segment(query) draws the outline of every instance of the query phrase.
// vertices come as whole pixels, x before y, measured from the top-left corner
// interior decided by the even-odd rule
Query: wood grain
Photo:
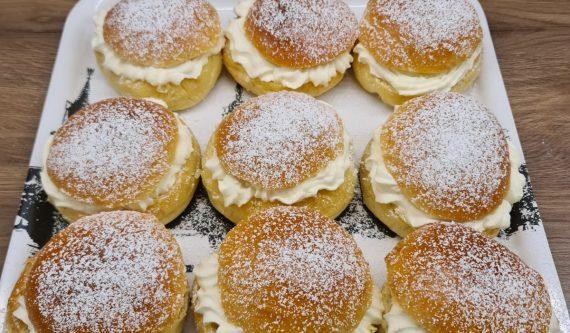
[[[570,293],[570,214],[567,210],[570,206],[570,109],[570,2],[566,0],[548,1],[488,0],[482,2],[487,15],[518,130],[552,251],[567,300]],[[0,95],[2,99],[0,131],[0,257],[4,259],[26,172],[27,167],[61,32],[66,16],[75,2],[67,0],[0,0]]]

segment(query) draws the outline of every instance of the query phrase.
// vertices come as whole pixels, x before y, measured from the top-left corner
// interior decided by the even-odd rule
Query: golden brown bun
[[[360,25],[360,33],[359,40],[372,54],[379,63],[390,68],[401,71],[424,74],[430,74],[446,72],[469,58],[480,45],[483,37],[482,28],[475,8],[466,0],[369,0]]]
[[[13,314],[19,307],[18,298],[24,295],[26,288],[26,280],[32,266],[33,266],[35,258],[32,257],[27,260],[23,270],[12,291],[8,300],[6,315],[5,327],[8,333],[28,333],[29,331],[28,326],[22,321],[14,316]]]
[[[222,33],[219,17],[214,7],[204,0],[180,0],[166,1],[144,0],[121,0],[106,15],[103,28],[104,41],[126,62],[145,67],[173,67],[197,57],[212,49],[218,42]]]
[[[199,181],[201,170],[200,171],[201,164],[200,147],[195,137],[192,135],[192,143],[193,151],[187,160],[183,168],[177,176],[176,180],[170,190],[160,195],[152,205],[148,206],[144,212],[152,214],[163,224],[168,224],[181,214],[186,208],[192,199]],[[67,222],[72,223],[88,214],[70,208],[62,207],[58,207],[59,212]]]
[[[31,268],[35,260],[35,257],[31,257],[27,262],[9,298],[6,315],[5,327],[8,333],[29,333],[30,331],[27,325],[12,314],[19,308],[18,298],[25,295],[27,278]],[[173,319],[171,324],[160,332],[163,333],[179,333],[183,331],[188,306],[186,304],[186,307],[182,306],[179,311],[178,315]],[[189,297],[187,293],[183,296],[187,301]],[[215,330],[210,332],[215,333]]]
[[[292,205],[294,206],[311,208],[319,211],[326,216],[334,219],[343,212],[353,198],[357,179],[356,174],[356,170],[351,166],[345,173],[345,180],[335,191],[323,190],[319,191],[316,196],[307,198]],[[242,206],[232,205],[225,207],[223,197],[218,187],[218,181],[214,179],[210,170],[203,165],[202,168],[202,182],[207,191],[209,199],[213,206],[223,215],[231,221],[236,224],[252,214],[269,208],[284,205],[278,201],[272,202],[253,198]],[[212,138],[206,148],[203,159],[203,164],[215,155],[215,148],[212,142]]]
[[[383,102],[392,106],[399,105],[418,96],[409,96],[401,95],[386,81],[371,74],[369,65],[361,62],[358,59],[358,53],[354,53],[355,59],[352,66],[356,79],[365,90],[371,93],[377,94]],[[463,92],[471,87],[478,76],[480,71],[481,55],[476,60],[474,67],[469,71],[464,74],[460,81],[451,88],[451,91],[456,92]]]
[[[59,191],[73,199],[96,209],[107,210],[126,209],[141,199],[153,196],[160,181],[170,168],[178,142],[178,120],[174,114],[158,104],[150,101],[126,98],[121,97],[102,101],[89,106],[68,119],[54,135],[46,163],[46,169],[50,179]],[[184,166],[178,174],[174,185],[166,192],[160,195],[145,211],[156,215],[159,220],[166,224],[180,214],[190,201],[197,185],[200,171],[200,151],[198,143],[190,132],[193,141],[185,144],[191,144],[193,149]],[[70,208],[57,207],[67,221],[72,222],[87,214]],[[48,196],[48,200],[56,202]]]
[[[230,231],[220,247],[218,279],[224,312],[229,321],[247,332],[352,332],[360,322],[371,301],[373,286],[369,268],[352,236],[334,222],[316,211],[294,207],[276,207],[253,215]]]
[[[46,162],[47,172],[52,181],[62,192],[79,201],[100,206],[118,207],[152,192],[174,157],[178,131],[176,117],[162,106],[151,101],[118,97],[108,99],[89,105],[71,117],[55,132]]]
[[[281,92],[249,99],[224,118],[212,136],[207,146],[203,166],[203,181],[213,205],[224,215],[235,223],[259,210],[284,204],[253,198],[240,207],[236,205],[225,206],[223,197],[218,188],[218,181],[214,179],[211,171],[206,166],[208,161],[217,157],[224,172],[246,185],[269,191],[275,191],[289,189],[314,176],[350,147],[344,147],[344,130],[342,122],[331,106],[303,94],[288,92]],[[353,167],[346,169],[344,182],[335,191],[321,190],[315,196],[296,202],[294,206],[309,206],[320,211],[333,219],[345,209],[354,194],[355,177]]]
[[[488,214],[498,207],[508,191],[510,176],[510,164],[508,146],[502,127],[494,115],[475,99],[456,93],[437,92],[416,98],[405,103],[394,111],[382,128],[380,140],[383,157],[386,167],[395,180],[404,195],[416,206],[427,214],[443,220],[463,222],[476,220]]]
[[[195,280],[191,289],[191,297],[192,301],[191,304],[191,308],[198,333],[216,333],[217,329],[218,328],[216,324],[210,323],[206,324],[203,320],[203,315],[195,311],[195,301],[197,298],[197,293],[199,289],[198,283]],[[383,333],[381,326],[374,326],[374,328],[370,328],[370,332],[374,332]],[[384,296],[382,293],[381,298],[382,296],[381,302],[384,302]],[[374,294],[371,296],[373,297],[376,295]]]
[[[364,152],[361,161],[359,171],[360,182],[363,200],[367,208],[384,224],[391,230],[401,237],[404,237],[415,230],[415,229],[406,222],[397,212],[395,204],[386,204],[377,202],[373,191],[369,173],[365,166],[365,161],[369,158],[372,140],[370,141]],[[499,233],[501,229],[487,229],[483,233],[492,238],[496,237]]]
[[[347,4],[341,0],[300,0],[296,1],[276,0],[255,0],[246,18],[244,25],[246,34],[258,51],[269,61],[281,67],[296,68],[309,68],[333,61],[337,57],[351,49],[358,35],[358,24],[355,16]]]
[[[229,49],[229,45],[230,41],[228,40],[223,51],[223,61],[226,68],[233,78],[237,82],[249,92],[255,95],[261,95],[274,92],[283,91],[294,91],[307,94],[316,97],[328,91],[337,85],[341,81],[344,76],[344,73],[337,72],[336,76],[330,79],[327,84],[315,86],[312,82],[308,82],[295,89],[289,88],[279,83],[271,81],[269,82],[263,81],[258,78],[250,78],[242,65],[234,61],[231,57]]]
[[[84,332],[105,331],[158,332],[178,333],[182,330],[187,309],[189,292],[181,252],[174,238],[152,215],[126,211],[117,211],[88,216],[70,226],[55,236],[29,261],[10,298],[7,325],[12,332],[27,332],[22,322],[12,316],[17,306],[17,298],[24,296],[27,311],[36,331]],[[107,318],[115,318],[112,322]]]
[[[110,84],[122,95],[143,98],[156,98],[165,101],[170,109],[174,111],[180,111],[191,107],[202,101],[214,87],[221,72],[222,68],[222,58],[221,54],[212,55],[208,58],[208,62],[203,66],[200,75],[194,79],[184,79],[178,85],[171,83],[164,84],[159,87],[153,85],[143,80],[131,80],[117,75],[103,66],[104,56],[99,52],[95,52],[96,58],[100,69]]]
[[[439,333],[448,332],[548,332],[552,313],[550,298],[542,277],[504,246],[463,225],[454,223],[435,223],[423,227],[404,238],[386,257],[387,273],[387,282],[392,296],[407,314],[429,332]]]

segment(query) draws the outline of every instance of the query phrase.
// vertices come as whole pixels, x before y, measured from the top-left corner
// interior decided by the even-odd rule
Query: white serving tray
[[[4,324],[7,300],[27,258],[32,255],[54,234],[66,225],[45,198],[38,175],[43,147],[51,132],[57,129],[66,117],[86,104],[118,95],[105,81],[96,64],[90,43],[94,32],[92,17],[98,10],[109,7],[117,0],[80,0],[70,13],[65,24],[30,163],[30,167],[0,282],[0,329]],[[564,332],[570,332],[570,321],[566,304],[528,177],[524,200],[513,208],[511,228],[498,239],[521,257],[525,262],[539,271],[544,278],[551,295],[554,310]],[[231,223],[224,219],[211,207],[203,190],[199,190],[194,200],[184,214],[169,226],[180,244],[189,272],[202,259],[216,249],[225,234],[231,227]],[[349,71],[341,84],[320,98],[334,106],[342,117],[354,143],[355,161],[359,161],[362,152],[374,130],[390,113],[391,109],[359,86]],[[399,239],[368,213],[358,193],[345,213],[337,221],[352,233],[370,264],[375,282],[380,286],[385,280],[384,257]],[[483,45],[484,51],[481,74],[475,85],[468,93],[477,97],[496,115],[515,147],[520,150],[520,144],[486,19],[479,2],[472,0],[479,12],[485,35]],[[218,122],[237,102],[250,97],[224,72],[215,88],[201,104],[180,114],[185,118],[203,148]],[[211,0],[219,12],[224,27],[234,15],[232,10],[236,2],[229,0]],[[362,16],[365,0],[348,0],[358,17]],[[196,332],[190,315],[185,332]],[[192,274],[188,272],[188,279],[192,280]]]

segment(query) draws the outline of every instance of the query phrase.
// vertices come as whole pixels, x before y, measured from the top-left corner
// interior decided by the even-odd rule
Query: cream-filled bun
[[[548,291],[540,274],[528,266],[506,247],[471,229],[456,223],[435,223],[423,227],[406,236],[386,257],[387,281],[382,290],[382,296],[384,309],[382,326],[385,332],[396,333],[461,332],[531,332],[535,333],[560,332],[557,320],[553,313]]]
[[[461,223],[493,237],[501,230],[510,226],[510,213],[513,204],[522,199],[525,179],[519,171],[522,161],[517,149],[508,142],[501,126],[493,114],[473,98],[453,92],[437,92],[413,99],[396,108],[394,112],[375,133],[363,155],[360,170],[360,177],[364,203],[387,226],[402,237],[417,228],[436,221],[453,221]]]
[[[109,10],[97,13],[95,17],[95,36],[92,41],[92,46],[102,72],[113,87],[122,95],[144,98],[156,98],[164,100],[172,110],[180,110],[188,108],[200,102],[214,86],[221,71],[222,65],[221,51],[224,44],[224,40],[219,17],[215,9],[206,0],[121,0]]]
[[[192,307],[199,332],[239,333],[260,332],[274,333],[281,332],[316,332],[363,333],[376,332],[381,320],[382,309],[379,289],[373,285],[369,267],[352,236],[332,220],[313,210],[297,207],[284,206],[272,208],[252,215],[230,231],[217,252],[198,265],[194,269],[195,281],[192,290]]]
[[[360,27],[359,41],[354,49],[355,61],[353,65],[355,76],[365,90],[379,95],[384,102],[391,105],[399,105],[413,97],[436,91],[463,91],[470,87],[478,75],[480,66],[483,34],[478,15],[473,5],[467,0],[369,0]]]
[[[74,222],[81,217],[99,212],[126,209],[154,214],[161,223],[166,224],[178,216],[190,202],[199,180],[200,168],[200,148],[191,131],[180,117],[170,111],[158,101],[121,97],[104,100],[88,106],[71,117],[57,130],[47,143],[44,150],[41,182],[49,200],[69,223]]]
[[[224,64],[235,80],[250,92],[257,95],[284,90],[291,90],[306,93],[313,96],[319,96],[339,83],[352,62],[351,50],[358,36],[358,23],[352,11],[343,0],[242,0],[235,8],[237,18],[231,21],[225,31],[227,40],[223,55]]]
[[[181,251],[174,237],[152,215],[130,211],[115,211],[101,213],[82,218],[56,235],[35,255],[29,259],[9,298],[6,319],[6,328],[9,333],[42,332],[142,332],[181,333],[188,307],[189,293]]]
[[[233,222],[236,223],[257,211],[280,205],[306,206],[317,210],[331,218],[335,218],[346,208],[353,196],[356,182],[356,173],[353,162],[351,140],[343,125],[342,121],[330,105],[304,94],[293,92],[278,92],[249,99],[224,118],[209,140],[203,160],[202,180],[211,202],[216,209]]]

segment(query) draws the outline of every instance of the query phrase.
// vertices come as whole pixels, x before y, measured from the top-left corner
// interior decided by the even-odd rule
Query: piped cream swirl
[[[306,198],[315,197],[320,190],[335,190],[341,186],[344,181],[346,170],[351,167],[352,163],[351,144],[349,135],[346,132],[343,134],[344,146],[342,153],[333,160],[329,162],[325,168],[321,170],[314,176],[304,181],[292,188],[271,191],[243,183],[235,177],[225,172],[217,155],[211,157],[205,161],[205,166],[212,174],[213,179],[217,180],[217,185],[226,207],[233,205],[241,206],[245,204],[253,198],[257,198],[266,201],[278,201],[289,206]]]
[[[193,272],[198,285],[194,301],[195,307],[195,312],[201,314],[204,325],[213,324],[218,326],[216,333],[243,333],[242,329],[230,323],[225,315],[221,300],[221,295],[218,282],[218,258],[217,254],[213,254],[195,267]]]
[[[469,58],[454,68],[447,72],[439,74],[425,75],[399,71],[385,66],[377,62],[369,50],[360,43],[354,47],[354,52],[358,54],[358,61],[369,66],[370,73],[374,76],[386,81],[396,90],[398,94],[405,96],[414,96],[436,91],[451,91],[454,86],[461,81],[465,74],[477,66],[477,60],[480,56],[483,50],[479,46]]]

